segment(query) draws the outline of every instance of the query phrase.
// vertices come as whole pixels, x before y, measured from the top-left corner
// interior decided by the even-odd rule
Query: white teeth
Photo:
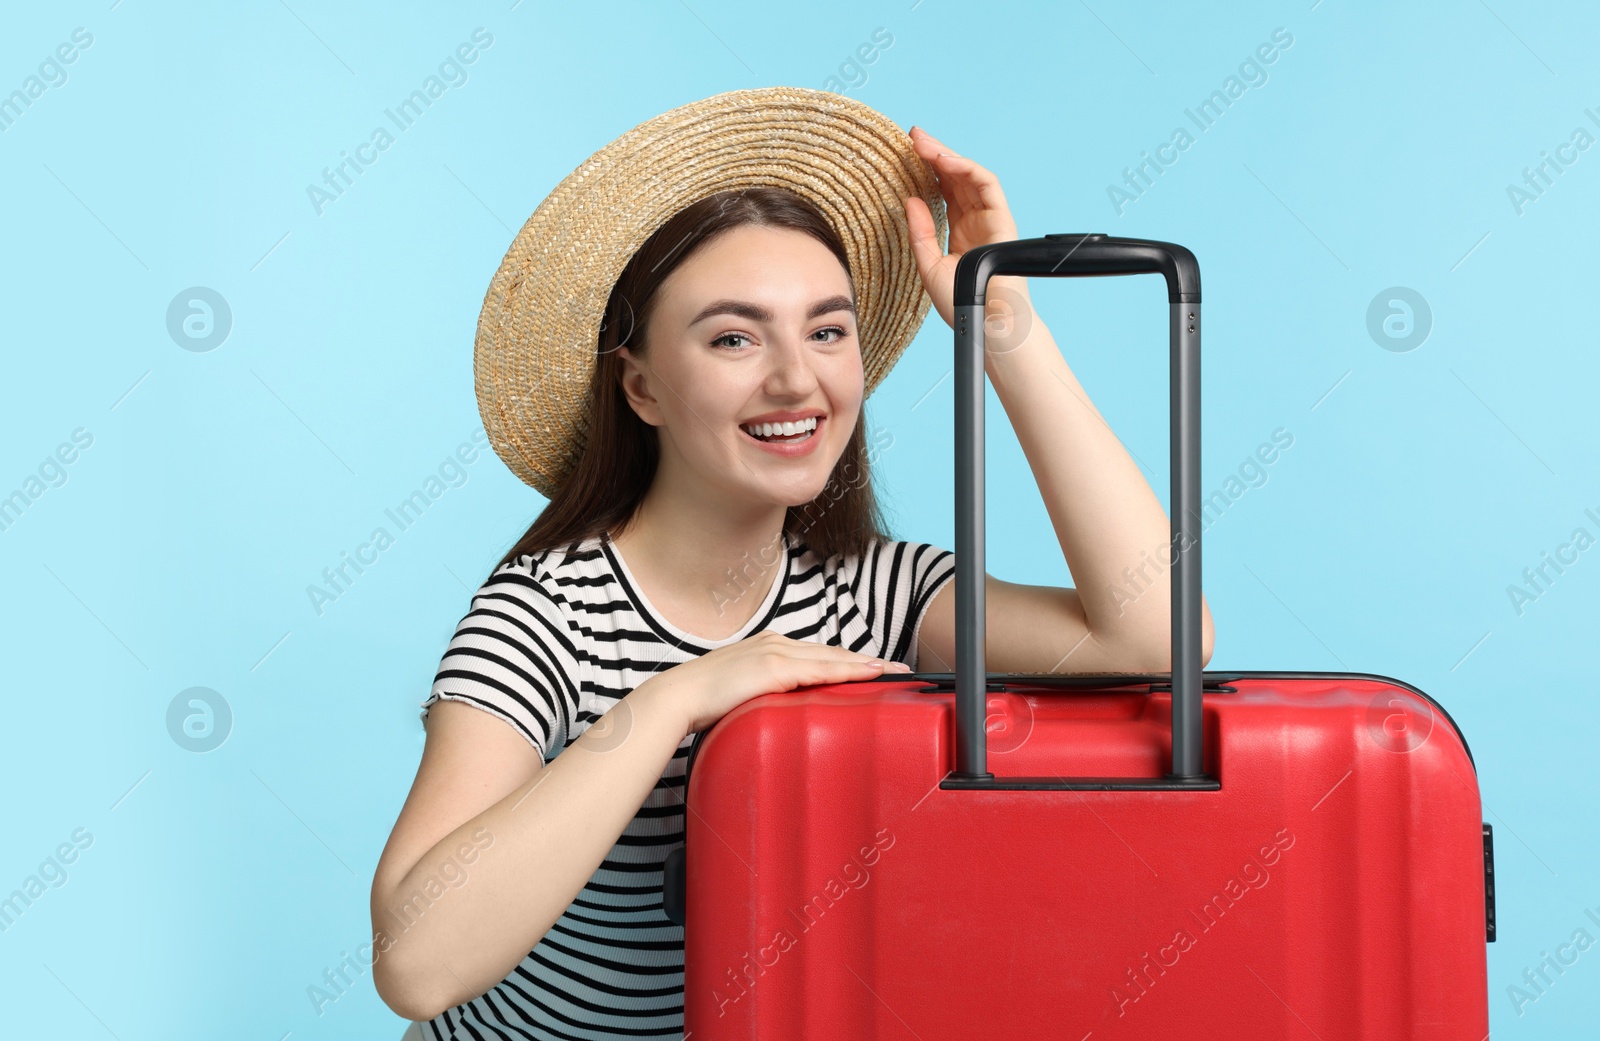
[[[743,426],[743,429],[757,436],[765,437],[779,435],[790,436],[815,429],[817,424],[817,417],[809,417],[800,421],[776,424],[768,423]]]

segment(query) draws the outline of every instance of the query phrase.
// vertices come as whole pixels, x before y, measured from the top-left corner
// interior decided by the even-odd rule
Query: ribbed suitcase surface
[[[1481,1040],[1487,1033],[1485,860],[1478,787],[1469,751],[1447,715],[1415,690],[1382,676],[1209,674],[1204,706],[1206,772],[1222,782],[1218,791],[945,790],[938,783],[953,769],[954,705],[950,687],[913,678],[839,685],[765,696],[738,707],[696,742],[687,790],[686,1030],[693,1039],[888,1038],[1396,1038]],[[1015,677],[985,698],[990,770],[997,777],[1158,776],[1170,751],[1170,695],[1148,683],[1098,691],[1042,688]]]

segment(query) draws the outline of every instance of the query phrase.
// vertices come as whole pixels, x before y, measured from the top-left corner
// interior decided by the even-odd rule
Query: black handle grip
[[[1191,251],[1173,243],[1090,234],[1058,234],[973,247],[961,255],[954,277],[955,338],[956,600],[956,768],[941,786],[953,788],[985,788],[995,779],[986,769],[985,695],[986,691],[984,576],[984,305],[986,281],[994,275],[1075,276],[1160,272],[1166,277],[1171,315],[1171,432],[1172,694],[1172,755],[1170,772],[1155,785],[1150,779],[1127,778],[1128,789],[1217,788],[1217,782],[1202,772],[1202,702],[1199,448],[1200,436],[1200,290],[1198,265]],[[1069,779],[1053,787],[1109,787],[1102,778],[1075,785]]]
[[[1169,303],[1200,303],[1200,284],[1198,263],[1190,250],[1175,244],[1150,240],[1110,237],[1102,233],[1058,233],[1038,239],[1016,240],[975,247],[963,253],[955,275],[954,307],[984,304],[987,280],[996,273],[1046,277],[1131,274],[1160,272],[1167,280]]]

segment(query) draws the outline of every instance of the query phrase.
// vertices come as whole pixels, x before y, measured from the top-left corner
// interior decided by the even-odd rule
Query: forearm
[[[552,761],[539,769],[532,779],[439,841],[374,908],[374,929],[391,940],[386,949],[379,934],[384,970],[373,974],[398,1012],[405,1005],[416,1019],[439,1012],[484,993],[509,974],[558,919],[601,864],[665,770],[688,728],[666,673],[641,684]]]
[[[1171,570],[1170,522],[1158,498],[1123,445],[1090,400],[1041,319],[1033,313],[1021,324],[1022,339],[986,352],[986,372],[1012,424],[1036,480],[1081,601],[1089,629],[1101,642],[1127,647],[1142,657],[1167,658],[1170,652]],[[1203,643],[1209,653],[1211,624],[1208,611],[1202,602]],[[1023,307],[1032,308],[1025,295],[1017,294]]]

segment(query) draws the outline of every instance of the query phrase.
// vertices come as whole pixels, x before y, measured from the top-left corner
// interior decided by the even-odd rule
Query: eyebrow
[[[752,321],[771,323],[774,319],[773,313],[765,307],[747,302],[729,299],[724,299],[713,302],[693,317],[688,325],[692,326],[708,318],[720,314],[732,314]],[[849,297],[844,295],[836,295],[818,301],[812,305],[804,317],[808,320],[841,310],[856,314],[856,307]]]

